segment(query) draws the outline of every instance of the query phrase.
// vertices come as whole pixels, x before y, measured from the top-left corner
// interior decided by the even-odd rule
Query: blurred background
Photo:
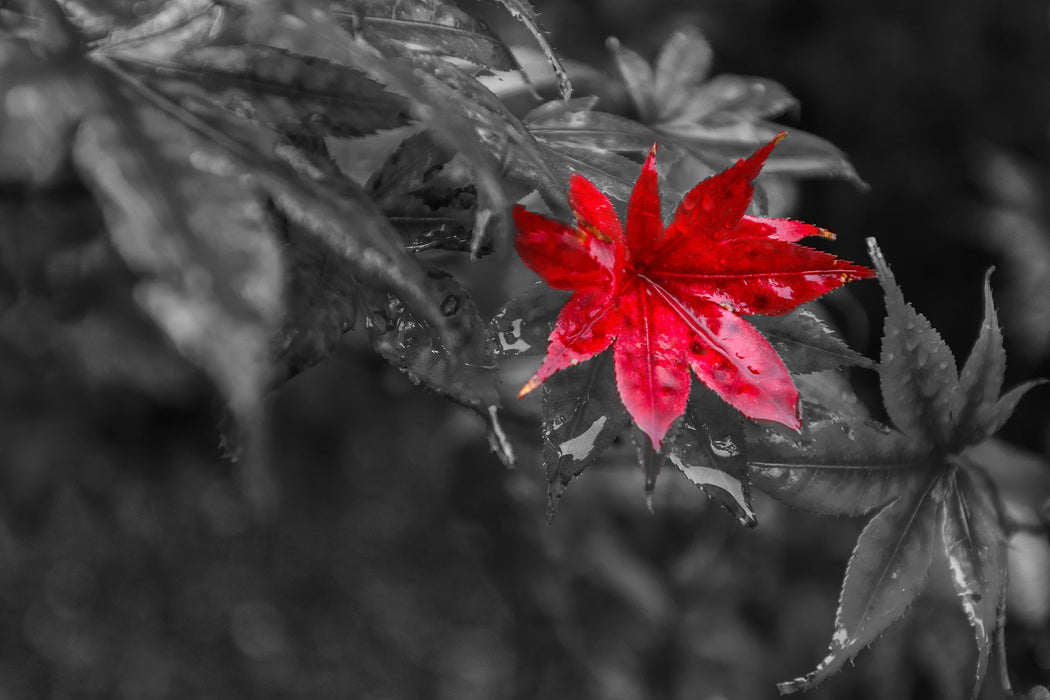
[[[421,390],[373,353],[360,330],[350,333],[334,355],[281,388],[268,401],[269,431],[282,505],[270,523],[257,526],[219,445],[221,410],[201,377],[176,360],[142,369],[121,364],[121,340],[81,321],[82,290],[67,290],[54,309],[66,335],[25,328],[6,314],[0,360],[0,700],[47,698],[339,698],[396,699],[589,698],[605,700],[774,698],[775,684],[812,670],[828,646],[842,573],[862,521],[799,514],[758,495],[759,528],[747,531],[677,475],[664,472],[650,514],[632,449],[618,445],[572,485],[548,527],[534,403],[521,405],[507,418],[521,464],[509,471],[489,452],[480,419]],[[909,300],[940,330],[958,357],[968,352],[979,327],[982,276],[990,265],[1010,360],[1006,384],[1050,374],[1050,220],[1044,199],[1050,185],[1050,19],[1045,2],[819,0],[599,0],[535,3],[557,51],[612,77],[607,35],[651,59],[670,32],[688,23],[700,27],[715,49],[715,72],[765,76],[783,83],[802,103],[793,125],[831,140],[849,155],[870,191],[839,181],[806,181],[794,192],[795,216],[838,232],[834,252],[862,262],[865,236],[876,236]],[[940,561],[927,592],[907,617],[811,698],[966,698],[974,643]],[[1018,534],[1013,540],[1007,650],[1016,687],[1050,682],[1050,552],[1045,531]],[[1042,388],[1024,400],[992,456],[1004,491],[1018,512],[1033,514],[1049,496],[1050,392]],[[56,236],[91,235],[101,225],[75,191],[0,202],[7,222]],[[883,304],[876,284],[858,284],[828,303],[854,348],[877,357]],[[490,312],[525,283],[512,257],[474,262],[473,285],[499,289],[485,300]],[[483,10],[514,44],[532,45],[511,20],[487,5]],[[22,240],[19,257],[52,246]],[[981,698],[1002,698],[992,675]]]

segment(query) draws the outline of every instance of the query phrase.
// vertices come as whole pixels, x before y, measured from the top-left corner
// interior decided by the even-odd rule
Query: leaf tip
[[[786,695],[793,694],[797,692],[809,689],[810,685],[806,677],[801,677],[789,681],[777,683],[778,692],[782,695]]]
[[[540,385],[543,381],[534,376],[520,389],[517,395],[517,399],[522,399]]]

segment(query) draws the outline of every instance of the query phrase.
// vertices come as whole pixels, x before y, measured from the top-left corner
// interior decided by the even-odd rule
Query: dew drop
[[[750,373],[754,374],[759,374],[760,370],[754,367],[749,365],[747,368]]]
[[[441,302],[440,309],[444,316],[448,317],[453,315],[458,312],[460,305],[460,301],[457,296],[450,294]]]

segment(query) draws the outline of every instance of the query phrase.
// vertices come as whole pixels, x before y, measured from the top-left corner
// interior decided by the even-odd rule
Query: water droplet
[[[754,367],[749,365],[747,368],[752,374],[759,374],[760,370]]]
[[[460,301],[458,297],[450,294],[444,298],[440,306],[441,312],[447,317],[451,316],[458,312],[460,305]]]

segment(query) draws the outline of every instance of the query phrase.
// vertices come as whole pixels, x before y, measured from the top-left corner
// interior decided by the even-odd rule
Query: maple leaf
[[[774,81],[760,77],[729,75],[710,76],[713,59],[713,50],[698,28],[688,26],[674,32],[666,41],[652,65],[637,53],[623,46],[613,37],[607,43],[617,70],[641,122],[659,133],[661,142],[683,147],[702,162],[716,170],[730,163],[741,154],[765,142],[785,127],[770,118],[797,109],[798,102],[785,87]],[[841,177],[863,186],[863,181],[843,153],[828,141],[809,133],[793,129],[791,141],[770,158],[766,172],[797,176],[820,176]]]
[[[975,698],[984,678],[993,641],[1003,628],[1006,576],[1006,536],[1002,523],[1002,509],[994,485],[969,449],[987,440],[1006,422],[1024,393],[1038,382],[1027,382],[1000,397],[1005,361],[1002,338],[987,278],[984,292],[985,316],[977,342],[960,373],[949,349],[928,321],[905,300],[873,239],[869,239],[869,248],[885,292],[887,309],[879,373],[885,408],[896,429],[883,426],[849,405],[854,400],[841,388],[813,383],[811,397],[828,406],[807,405],[807,422],[799,436],[765,428],[748,450],[752,481],[767,492],[791,504],[826,514],[874,514],[861,534],[847,569],[830,649],[816,670],[804,677],[780,685],[782,693],[811,688],[832,675],[901,616],[920,594],[936,548],[944,552],[958,597],[974,631],[977,653],[973,692]],[[1010,687],[1001,663],[1004,687]]]
[[[689,393],[690,369],[729,404],[751,419],[775,421],[799,429],[798,394],[786,367],[767,340],[739,314],[783,314],[851,280],[873,276],[871,270],[794,243],[806,235],[830,235],[821,228],[790,220],[747,216],[755,179],[768,155],[786,134],[780,134],[748,158],[697,185],[681,201],[668,227],[661,219],[654,144],[631,194],[624,228],[610,200],[583,176],[572,176],[568,200],[577,222],[573,227],[516,206],[512,212],[518,231],[515,245],[523,261],[552,287],[574,292],[558,317],[543,365],[518,395],[522,397],[556,372],[593,357],[613,344],[615,375],[620,397],[632,418],[658,450],[671,424],[684,412]]]

